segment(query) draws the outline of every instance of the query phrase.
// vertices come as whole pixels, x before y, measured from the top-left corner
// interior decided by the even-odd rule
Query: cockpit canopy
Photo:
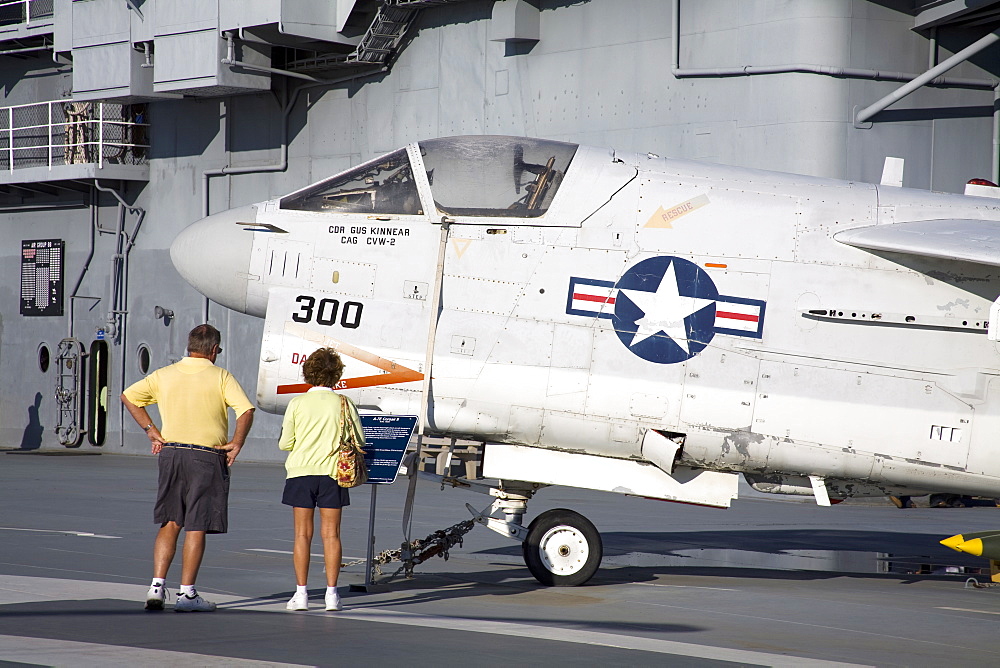
[[[518,217],[537,217],[543,215],[549,206],[578,147],[574,144],[535,139],[498,136],[473,136],[436,139],[420,142],[421,154],[431,183],[436,207],[441,213],[460,216]]]
[[[427,140],[419,143],[422,169],[426,172],[438,213],[453,216],[531,218],[542,216],[549,207],[578,148],[575,144],[528,138],[497,136],[465,136]],[[284,209],[347,213],[422,215],[423,211],[407,152],[399,150],[283,198],[279,206]]]
[[[280,202],[280,208],[285,209],[321,212],[418,215],[423,213],[406,150],[401,149],[285,197]]]

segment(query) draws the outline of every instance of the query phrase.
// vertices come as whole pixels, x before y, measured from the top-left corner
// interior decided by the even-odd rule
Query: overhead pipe
[[[994,93],[994,108],[992,178],[993,183],[1000,182],[1000,81],[938,76],[996,41],[999,31],[990,34],[940,64],[935,66],[937,58],[937,32],[935,27],[931,32],[928,57],[929,69],[922,75],[874,70],[802,64],[771,66],[742,66],[727,68],[680,68],[680,0],[672,0],[672,55],[671,72],[676,78],[746,76],[788,73],[810,73],[850,78],[908,82],[905,86],[859,112],[856,117],[856,124],[863,123],[898,100],[924,85],[979,89],[992,89]]]
[[[296,72],[249,63],[236,59],[235,54],[235,34],[231,31],[226,32],[227,48],[227,57],[220,60],[221,64],[231,67],[238,67],[251,70],[281,75],[287,77],[301,79],[319,84],[330,83],[335,83],[341,80],[328,80]],[[354,75],[349,78],[355,78],[361,75]]]
[[[4,213],[12,213],[25,211],[52,210],[74,208],[87,206],[87,202],[83,200],[70,200],[72,201],[29,204],[20,204],[0,205],[0,210]]]
[[[148,69],[154,67],[152,55],[152,41],[139,42],[140,49],[144,56],[144,61],[140,66],[141,68]]]
[[[913,73],[891,72],[877,70],[801,63],[770,66],[761,66],[747,65],[724,68],[681,68],[679,63],[680,55],[680,0],[672,0],[672,9],[673,17],[671,29],[672,45],[672,55],[671,74],[677,78],[694,77],[725,77],[793,73],[807,73],[849,78],[909,82],[919,75]],[[999,82],[987,80],[966,78],[950,78],[940,77],[933,80],[930,85],[986,89],[993,89]]]
[[[940,75],[950,70],[984,49],[1000,40],[1000,29],[988,34],[929,70],[913,79],[903,86],[858,112],[856,119],[856,123],[863,123],[904,97],[932,81]],[[998,83],[994,82],[991,88],[996,88]]]
[[[281,69],[258,65],[228,58],[223,58],[220,63],[233,67],[238,67],[255,71],[277,74],[288,77],[301,79],[313,82],[323,82],[323,80],[313,76]]]
[[[0,50],[0,56],[19,54],[48,51],[52,51],[53,49],[52,43],[47,45],[9,49],[4,49]]]
[[[119,221],[117,229],[116,252],[112,262],[111,290],[108,319],[109,324],[114,324],[115,316],[119,319],[116,326],[119,331],[112,334],[112,338],[119,334],[118,342],[122,353],[120,357],[120,389],[125,389],[126,373],[125,350],[127,342],[127,333],[128,311],[127,306],[129,263],[130,254],[135,244],[137,235],[147,212],[141,207],[127,204],[116,190],[102,186],[96,178],[93,184],[97,190],[112,194],[119,204]],[[119,403],[119,446],[124,447],[125,404]],[[138,215],[135,225],[130,233],[125,231],[125,216],[126,212]]]
[[[928,69],[932,68],[937,65],[937,26],[930,28],[928,55]]]
[[[96,234],[95,235],[98,223],[97,206],[98,206],[95,191],[91,190],[89,206],[90,212],[90,241],[88,254],[86,258],[69,297],[69,312],[67,338],[74,338],[75,310],[75,301],[78,297],[78,292],[81,286],[85,276],[88,271],[95,252]]]

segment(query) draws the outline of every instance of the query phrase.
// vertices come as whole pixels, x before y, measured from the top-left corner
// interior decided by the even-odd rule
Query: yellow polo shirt
[[[126,398],[139,408],[158,403],[161,420],[160,432],[166,441],[214,447],[225,445],[228,441],[228,420],[227,407],[233,408],[237,417],[254,407],[234,377],[226,370],[213,364],[211,360],[204,358],[184,357],[179,362],[156,370],[124,391]]]

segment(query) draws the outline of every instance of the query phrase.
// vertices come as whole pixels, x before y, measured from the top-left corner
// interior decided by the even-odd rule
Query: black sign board
[[[396,479],[403,456],[417,421],[417,416],[367,415],[360,416],[365,442],[365,459],[368,475],[368,483],[377,484],[391,484]]]
[[[21,315],[30,316],[63,316],[64,253],[65,240],[51,239],[49,240],[22,240],[20,310]]]

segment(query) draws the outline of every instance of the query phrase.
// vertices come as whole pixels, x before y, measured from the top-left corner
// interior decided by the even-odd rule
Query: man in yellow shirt
[[[227,533],[228,519],[229,468],[240,452],[252,424],[254,408],[233,376],[226,370],[215,366],[216,357],[222,352],[220,331],[205,323],[191,330],[188,340],[188,356],[176,363],[155,371],[126,389],[121,396],[122,403],[151,440],[153,454],[158,455],[159,483],[153,521],[161,525],[154,546],[154,576],[146,600],[146,610],[162,610],[166,595],[165,578],[174,556],[180,530],[185,530],[182,560],[181,590],[174,611],[214,611],[215,605],[197,594],[194,584],[204,554],[206,533]],[[159,429],[148,416],[145,406],[158,403],[162,424]],[[237,420],[233,439],[228,439],[228,407],[234,410]]]

